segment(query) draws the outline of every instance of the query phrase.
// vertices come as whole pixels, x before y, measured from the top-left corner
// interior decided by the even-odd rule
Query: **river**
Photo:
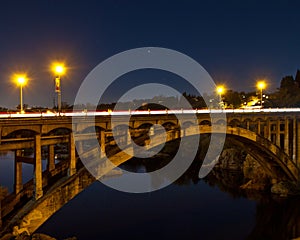
[[[297,236],[300,230],[300,198],[281,199],[275,196],[253,192],[247,192],[227,183],[239,182],[241,178],[238,172],[220,173],[227,178],[220,182],[217,171],[213,171],[205,180],[197,178],[197,164],[193,164],[189,170],[176,182],[165,188],[154,192],[141,194],[124,193],[111,189],[99,182],[94,183],[57,212],[40,227],[36,232],[43,233],[59,239],[64,239],[68,237],[75,237],[79,239],[115,239],[119,238],[128,239],[230,239],[290,239]],[[13,181],[13,154],[9,152],[0,156],[0,183],[11,190]],[[23,173],[28,179],[32,173],[32,166],[25,166]],[[4,174],[4,170],[12,174]]]

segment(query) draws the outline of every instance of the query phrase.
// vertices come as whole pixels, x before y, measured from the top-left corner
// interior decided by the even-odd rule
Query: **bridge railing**
[[[18,113],[0,113],[0,119],[25,118],[41,118],[62,117],[72,117],[103,116],[107,116],[114,115],[118,116],[127,115],[155,115],[178,114],[196,114],[219,113],[285,113],[300,112],[300,108],[249,108],[227,109],[218,109],[208,108],[206,109],[179,109],[167,110],[169,109],[163,110],[138,110],[116,111],[83,111],[65,112],[57,113],[59,112],[26,113],[22,114]]]

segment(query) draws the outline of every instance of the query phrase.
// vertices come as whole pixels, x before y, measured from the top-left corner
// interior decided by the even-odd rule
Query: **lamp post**
[[[53,63],[53,70],[55,74],[55,91],[57,94],[58,108],[58,112],[61,112],[61,76],[65,73],[65,69],[64,65],[59,63],[55,63],[54,65]]]
[[[27,82],[27,78],[26,75],[17,75],[16,74],[15,79],[17,83],[20,87],[20,113],[24,113],[23,106],[23,86],[25,86]]]
[[[217,86],[216,90],[219,95],[219,103],[222,108],[224,107],[223,101],[222,98],[222,93],[223,95],[225,91],[225,87],[223,86]]]
[[[266,87],[266,85],[265,81],[260,81],[257,83],[257,87],[260,91],[260,95],[261,105],[261,109],[263,106],[263,89],[267,88]]]

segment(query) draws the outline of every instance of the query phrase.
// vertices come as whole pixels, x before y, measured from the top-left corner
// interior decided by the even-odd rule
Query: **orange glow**
[[[25,78],[23,77],[19,77],[17,80],[20,85],[23,85],[25,82]]]
[[[266,87],[266,85],[265,81],[259,81],[257,84],[257,88],[262,90],[263,89],[267,88]]]
[[[223,94],[225,91],[225,87],[223,86],[217,86],[216,90],[218,94]]]
[[[52,70],[55,74],[60,75],[61,75],[65,74],[66,70],[66,69],[63,63],[56,63],[58,62],[52,64]]]
[[[23,86],[27,84],[28,79],[26,75],[27,74],[14,74],[12,78],[15,83],[20,86]]]

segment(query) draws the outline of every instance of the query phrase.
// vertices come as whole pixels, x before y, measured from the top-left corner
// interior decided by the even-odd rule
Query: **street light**
[[[14,76],[14,80],[16,81],[17,85],[21,86],[20,87],[20,113],[24,113],[23,106],[23,86],[25,86],[27,82],[27,80],[28,80],[26,75],[24,74],[18,74]]]
[[[65,64],[59,63],[53,63],[52,65],[52,69],[55,74],[55,92],[57,93],[58,107],[58,112],[61,112],[61,77],[65,72],[66,71],[64,65]]]
[[[222,97],[222,93],[223,95],[225,91],[225,87],[223,86],[217,86],[216,90],[219,95],[219,103],[222,108],[224,104],[223,105]]]
[[[266,85],[265,81],[260,81],[258,82],[257,83],[257,87],[260,91],[260,95],[261,105],[261,109],[263,106],[263,89],[267,88],[266,87]]]

